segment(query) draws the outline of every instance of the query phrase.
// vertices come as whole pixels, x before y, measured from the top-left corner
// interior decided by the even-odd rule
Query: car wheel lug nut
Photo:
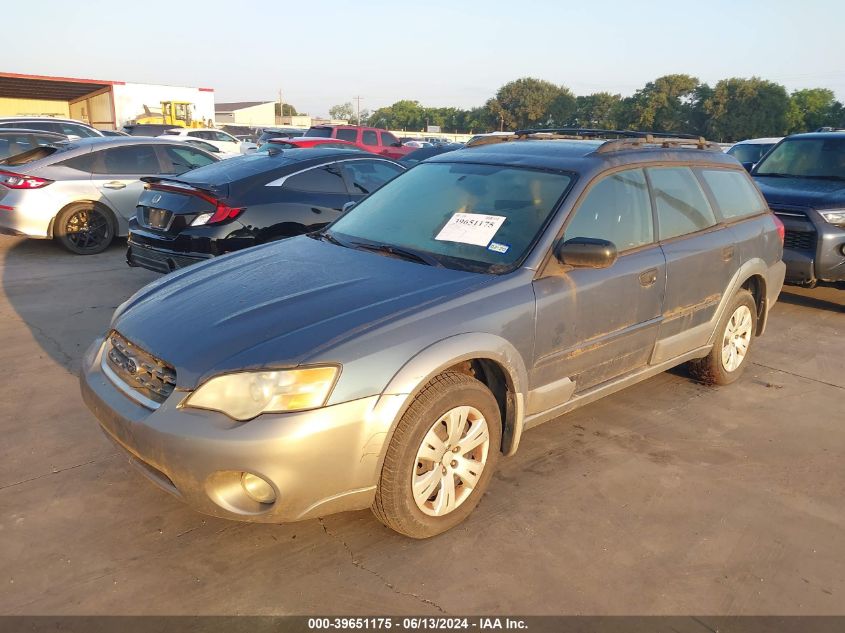
[[[457,462],[456,460],[452,460],[450,464],[451,467],[453,468],[457,467]]]

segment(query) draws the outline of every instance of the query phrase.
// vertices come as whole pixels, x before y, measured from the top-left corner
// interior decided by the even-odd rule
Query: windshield
[[[571,175],[530,169],[460,163],[422,163],[372,194],[330,226],[330,235],[347,243],[359,242],[391,246],[425,253],[445,266],[500,274],[511,270],[520,263],[538,237],[572,180]]]
[[[775,144],[770,144],[758,143],[754,144],[750,143],[735,144],[727,153],[733,156],[741,163],[755,163]]]
[[[755,176],[772,176],[845,180],[845,138],[836,136],[827,138],[817,137],[787,139],[774,148],[759,164],[754,172]]]

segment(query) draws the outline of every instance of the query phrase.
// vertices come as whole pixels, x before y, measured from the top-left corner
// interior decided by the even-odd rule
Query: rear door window
[[[613,174],[605,177],[590,189],[586,197],[574,212],[574,216],[565,228],[564,241],[578,237],[603,239],[612,242],[620,253],[653,242],[654,235],[652,209],[646,180],[642,169],[634,169]]]
[[[301,191],[325,193],[347,193],[346,188],[340,170],[336,167],[321,167],[311,169],[292,176],[285,181],[284,186],[287,189]]]
[[[385,161],[371,160],[351,160],[342,163],[349,179],[353,194],[366,195],[374,191],[403,172],[401,168]]]
[[[378,146],[378,140],[377,133],[372,130],[365,130],[362,135],[362,141],[364,145],[374,146]]]
[[[172,174],[181,174],[190,170],[210,164],[216,161],[208,155],[189,146],[183,147],[164,147],[164,152],[167,160],[168,168],[165,173]]]
[[[357,142],[358,134],[358,129],[339,129],[337,131],[336,138],[344,140],[353,142]]]
[[[112,175],[153,175],[161,173],[161,167],[154,147],[150,145],[133,145],[107,149],[97,153],[99,160],[95,161],[94,173]]]
[[[649,177],[657,213],[659,239],[664,240],[709,228],[717,223],[714,213],[697,179],[688,167],[668,167],[666,168],[649,168],[647,172]]]
[[[392,146],[400,144],[397,138],[392,134],[388,132],[381,132],[381,137],[382,145],[387,146]]]
[[[740,218],[759,214],[767,210],[767,206],[763,198],[744,171],[717,169],[705,169],[699,171],[700,176],[711,193],[722,215],[726,219]]]

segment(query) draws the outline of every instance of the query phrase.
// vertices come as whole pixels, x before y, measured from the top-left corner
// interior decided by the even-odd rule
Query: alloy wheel
[[[81,251],[98,249],[105,242],[111,239],[110,233],[111,229],[108,219],[103,213],[95,208],[90,209],[80,209],[71,214],[68,218],[65,227],[66,238]]]

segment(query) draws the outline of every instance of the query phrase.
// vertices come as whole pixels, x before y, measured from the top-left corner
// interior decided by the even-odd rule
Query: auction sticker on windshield
[[[489,244],[499,229],[507,218],[503,216],[455,212],[434,239],[441,241],[448,241],[485,247]]]

